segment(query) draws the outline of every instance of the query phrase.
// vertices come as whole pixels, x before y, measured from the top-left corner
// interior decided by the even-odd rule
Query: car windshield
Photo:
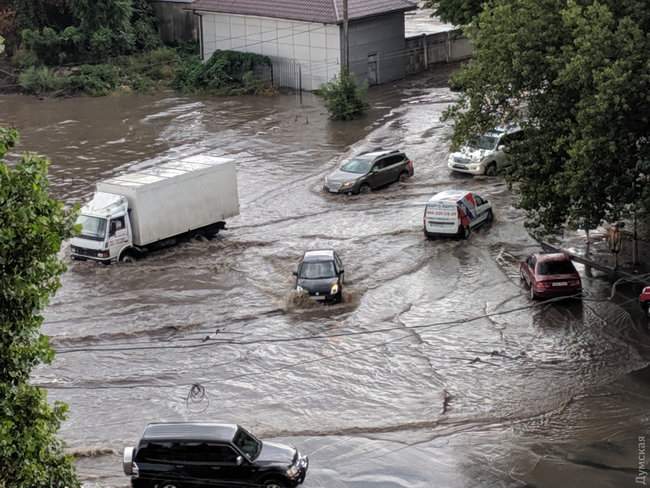
[[[320,262],[304,262],[301,269],[300,278],[307,279],[318,279],[331,278],[336,276],[333,262],[329,261],[324,261]]]
[[[483,135],[471,140],[468,145],[470,147],[475,149],[492,150],[496,147],[498,140],[497,136],[489,135]]]
[[[103,218],[93,217],[84,215],[80,215],[75,223],[79,224],[82,227],[80,235],[81,237],[93,240],[102,241],[105,239],[106,232],[107,220]]]
[[[262,443],[247,432],[241,428],[239,428],[233,439],[233,443],[246,455],[248,459],[253,460],[258,456],[260,451],[262,447]]]
[[[360,174],[364,174],[368,172],[371,166],[371,160],[367,159],[356,158],[347,161],[342,165],[340,169],[345,172],[355,173]]]
[[[538,274],[543,275],[551,275],[572,274],[576,273],[575,269],[573,265],[570,261],[560,260],[562,261],[547,261],[539,263],[538,268]]]

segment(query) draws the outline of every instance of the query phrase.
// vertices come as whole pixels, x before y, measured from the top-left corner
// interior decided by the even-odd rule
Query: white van
[[[492,206],[487,200],[475,193],[462,190],[447,190],[433,196],[428,202],[425,209],[423,222],[424,226],[424,233],[427,238],[431,239],[437,236],[458,236],[467,239],[473,229],[481,225],[490,223],[493,219]]]
[[[453,171],[475,175],[481,175],[494,176],[505,167],[512,164],[506,152],[510,144],[522,138],[524,134],[519,127],[499,127],[487,133],[470,141],[455,152],[450,155],[448,161],[448,168]]]

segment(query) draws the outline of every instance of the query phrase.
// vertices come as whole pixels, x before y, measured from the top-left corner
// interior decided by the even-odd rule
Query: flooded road
[[[288,441],[310,456],[311,466],[304,487],[388,487],[633,486],[637,470],[637,438],[650,432],[649,341],[644,327],[631,318],[624,298],[610,303],[607,283],[585,278],[585,302],[532,306],[519,282],[517,260],[539,248],[524,230],[523,217],[503,180],[452,176],[446,167],[450,129],[439,117],[455,98],[446,86],[446,72],[371,90],[372,111],[363,121],[330,123],[318,98],[286,95],[273,98],[186,98],[173,95],[50,100],[12,96],[0,97],[0,119],[21,129],[22,148],[44,153],[52,159],[51,176],[56,196],[72,203],[91,196],[95,181],[154,162],[204,152],[236,159],[242,212],[217,239],[188,241],[130,264],[108,266],[71,262],[61,289],[47,310],[45,330],[59,354],[51,367],[38,369],[33,380],[49,390],[50,399],[68,402],[71,413],[61,433],[73,451],[82,455],[77,466],[86,486],[127,486],[120,464],[122,447],[135,443],[148,421],[211,420],[241,423],[260,436]],[[415,178],[367,195],[347,197],[322,193],[323,177],[351,152],[378,147],[401,147],[415,163]],[[476,190],[493,202],[497,220],[465,241],[425,240],[422,231],[423,205],[433,193],[451,187]],[[347,290],[345,303],[327,308],[291,299],[292,273],[305,249],[335,248],[345,262]]]

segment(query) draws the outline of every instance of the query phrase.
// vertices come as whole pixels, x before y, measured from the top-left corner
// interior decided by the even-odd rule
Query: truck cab
[[[122,256],[124,251],[132,246],[132,236],[127,197],[101,192],[97,192],[89,203],[83,207],[77,220],[77,224],[81,226],[80,234],[71,240],[71,258],[77,260],[92,260],[108,263],[119,260]]]

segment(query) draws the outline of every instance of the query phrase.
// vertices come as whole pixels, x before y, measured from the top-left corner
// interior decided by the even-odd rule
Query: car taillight
[[[410,170],[413,170],[413,163],[410,159],[408,160],[407,161],[407,165]]]

